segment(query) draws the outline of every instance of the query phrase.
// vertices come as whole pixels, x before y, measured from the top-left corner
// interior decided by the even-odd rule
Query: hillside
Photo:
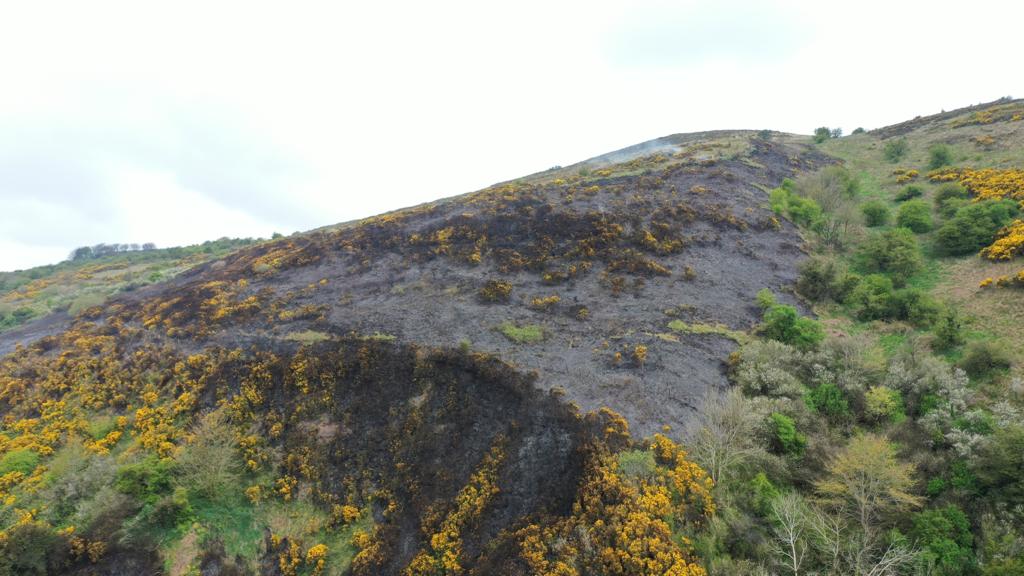
[[[198,255],[104,262],[24,273],[3,300],[47,315],[0,334],[0,529],[0,574],[674,574],[1016,574],[1021,565],[1019,458],[1022,295],[1011,278],[1024,264],[1009,240],[997,260],[977,254],[1010,234],[1024,191],[1016,176],[1024,165],[1024,101],[1002,101],[843,137],[736,131],[672,135],[474,192],[352,223]],[[871,464],[871,498],[858,499],[857,468]]]

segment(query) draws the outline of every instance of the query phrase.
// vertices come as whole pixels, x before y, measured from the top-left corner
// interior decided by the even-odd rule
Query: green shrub
[[[991,244],[999,230],[1011,222],[1021,211],[1014,200],[987,200],[982,202],[970,203],[964,202],[952,218],[940,227],[936,234],[936,246],[942,253],[950,255],[964,255],[974,253]]]
[[[783,215],[799,226],[807,228],[813,227],[821,220],[822,210],[820,206],[815,200],[800,196],[793,191],[791,181],[788,186],[785,181],[783,186],[773,189],[770,194],[769,200],[772,210],[778,214]]]
[[[884,202],[880,200],[873,200],[866,203],[861,206],[861,211],[865,219],[865,224],[869,227],[885,226],[889,223],[891,215],[888,205]]]
[[[0,476],[13,472],[19,472],[26,475],[30,474],[38,465],[40,458],[36,452],[26,449],[10,451],[0,459]]]
[[[970,522],[964,512],[954,505],[921,512],[914,515],[913,526],[910,535],[921,549],[921,563],[931,568],[927,573],[939,576],[957,576],[974,573],[976,563],[973,548],[974,540]]]
[[[900,206],[897,216],[897,223],[898,225],[909,229],[916,233],[924,233],[929,232],[933,226],[930,204],[922,200],[913,200],[907,202]]]
[[[766,515],[770,513],[771,505],[772,501],[779,497],[781,493],[764,472],[758,472],[750,482],[750,491],[753,501],[753,506],[756,511],[762,515]]]
[[[646,480],[651,478],[655,475],[657,467],[653,451],[648,450],[632,450],[621,452],[617,457],[620,472],[627,477],[637,479],[642,479]]]
[[[858,319],[865,321],[886,319],[891,317],[894,306],[893,300],[894,288],[892,280],[888,277],[880,274],[873,274],[863,277],[848,299],[854,314]]]
[[[763,335],[767,338],[791,345],[802,350],[808,350],[816,347],[824,338],[824,331],[820,323],[813,319],[800,316],[794,306],[775,304],[766,309],[763,315],[761,330]]]
[[[756,294],[756,301],[758,305],[763,311],[777,304],[777,300],[773,292],[768,288],[763,288]]]
[[[828,300],[842,303],[859,282],[859,277],[848,272],[832,258],[817,256],[810,258],[801,265],[798,279],[795,286],[798,293],[811,300],[817,302]]]
[[[892,163],[896,163],[904,157],[908,151],[909,147],[907,140],[903,138],[896,139],[887,141],[883,148],[883,155],[885,159]]]
[[[868,272],[886,273],[892,278],[894,285],[901,286],[912,276],[920,271],[923,267],[923,259],[918,241],[911,230],[904,228],[897,228],[872,235],[862,245],[857,255],[861,266]]]
[[[117,472],[114,487],[121,493],[132,496],[142,502],[151,503],[155,502],[162,496],[170,492],[172,487],[172,473],[173,461],[159,459],[155,456],[151,456],[141,461],[121,467]]]
[[[954,308],[947,307],[936,324],[934,328],[935,339],[934,343],[937,349],[942,350],[946,350],[963,343],[963,325],[960,316]]]
[[[915,184],[911,184],[906,186],[894,196],[894,200],[900,202],[904,202],[912,199],[921,197],[923,194],[923,190],[921,186]]]
[[[815,143],[822,143],[832,137],[832,130],[827,127],[820,127],[815,129],[813,139]]]
[[[997,345],[987,341],[975,341],[968,345],[958,365],[962,369],[973,378],[983,378],[996,372],[1006,370],[1011,367],[1011,361],[1006,351]]]
[[[957,199],[966,200],[969,196],[968,191],[960,184],[956,182],[947,182],[940,185],[935,192],[933,198],[937,209],[942,210],[943,206],[951,200]]]
[[[809,407],[833,420],[840,420],[849,416],[849,404],[842,390],[838,388],[835,384],[826,382],[808,391],[805,397],[805,401]]]
[[[893,304],[892,319],[899,320],[905,320],[919,327],[930,328],[938,322],[944,310],[943,305],[925,292],[916,288],[905,288],[893,292]]]
[[[1021,472],[1024,468],[1024,427],[1018,424],[998,428],[982,447],[974,465],[976,476],[972,476],[985,492],[987,498],[994,502],[1004,502],[1016,505],[1024,500],[1024,476]],[[966,468],[961,460],[955,462]]]
[[[46,524],[38,521],[30,521],[25,523],[18,524],[9,530],[0,544],[0,574],[14,576],[38,576],[63,573],[64,563],[70,551],[67,540]]]
[[[946,480],[937,476],[930,479],[927,483],[925,492],[928,496],[933,498],[941,494],[946,488]]]
[[[773,434],[772,440],[776,451],[795,456],[801,456],[806,446],[806,437],[801,433],[797,431],[795,423],[793,419],[781,413],[775,412],[770,415],[770,423]]]
[[[928,168],[934,170],[952,164],[953,158],[952,150],[946,144],[936,144],[929,148],[929,159]]]

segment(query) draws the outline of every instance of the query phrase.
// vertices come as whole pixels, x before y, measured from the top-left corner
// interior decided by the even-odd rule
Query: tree
[[[922,559],[930,569],[927,573],[939,576],[956,576],[972,573],[975,566],[975,561],[973,548],[974,540],[969,520],[962,510],[955,506],[950,505],[942,508],[923,511],[914,515],[913,526],[910,535],[922,549]]]
[[[813,138],[815,143],[822,143],[826,140],[832,137],[832,130],[827,127],[820,127],[815,129]]]
[[[766,455],[755,436],[762,417],[749,400],[745,398],[739,389],[734,388],[722,394],[712,391],[706,397],[695,429],[689,433],[687,445],[691,448],[693,458],[706,470],[716,485],[723,485],[741,465],[762,458]]]
[[[802,566],[808,554],[809,546],[806,537],[808,517],[807,508],[802,498],[798,493],[790,492],[773,500],[770,505],[770,516],[773,538],[772,547],[776,554],[780,556],[787,571],[795,576],[799,575]]]
[[[795,423],[793,419],[781,413],[775,412],[770,415],[770,423],[774,435],[773,442],[777,450],[783,453],[798,456],[802,455],[806,445],[806,436],[798,431]]]
[[[824,501],[838,508],[846,509],[860,526],[866,538],[870,539],[880,530],[879,522],[887,515],[906,511],[921,505],[923,499],[909,492],[914,483],[914,464],[899,462],[895,448],[885,437],[869,433],[854,437],[846,447],[827,464],[828,477],[815,483],[815,490]]]
[[[196,428],[193,440],[178,458],[178,470],[184,484],[199,495],[212,500],[222,499],[231,490],[238,491],[241,467],[234,435],[220,411],[213,411],[204,416]]]

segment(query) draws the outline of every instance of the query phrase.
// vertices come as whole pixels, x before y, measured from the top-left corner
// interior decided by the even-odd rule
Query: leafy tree
[[[861,211],[864,216],[867,227],[875,227],[884,226],[889,223],[891,216],[890,211],[887,204],[880,200],[871,200],[861,206]]]
[[[902,227],[908,228],[916,233],[925,233],[931,230],[933,225],[930,205],[922,200],[913,200],[907,202],[900,206],[897,216],[897,224]]]
[[[832,130],[827,127],[820,127],[815,129],[813,138],[815,143],[819,144],[832,137]]]
[[[914,465],[900,461],[896,454],[896,449],[885,437],[869,433],[857,436],[827,464],[828,477],[815,483],[815,490],[823,500],[839,507],[846,506],[866,536],[874,535],[880,528],[879,522],[887,515],[904,512],[920,505],[923,499],[911,493],[914,482]]]
[[[952,164],[953,158],[952,151],[948,145],[942,144],[936,144],[929,148],[929,159],[928,168],[934,170]]]
[[[842,390],[832,383],[826,382],[810,390],[806,396],[806,401],[808,405],[816,411],[827,416],[833,420],[839,420],[844,419],[849,416],[849,404]]]
[[[928,569],[927,573],[939,576],[958,576],[973,573],[976,567],[976,563],[973,548],[973,537],[969,520],[962,510],[955,506],[951,505],[941,508],[923,511],[913,515],[913,528],[909,534],[923,550],[921,561]]]
[[[770,415],[770,423],[772,427],[773,435],[773,442],[775,449],[785,454],[797,456],[802,455],[806,445],[806,437],[797,430],[795,423],[793,419],[781,413],[775,412]]]
[[[865,414],[868,419],[878,422],[887,420],[898,421],[903,418],[903,403],[901,394],[898,390],[894,390],[886,386],[873,386],[865,394]]]
[[[883,156],[891,163],[895,163],[899,161],[905,156],[909,149],[908,141],[904,138],[900,138],[887,141],[883,148]]]
[[[919,244],[912,231],[905,228],[897,228],[872,235],[862,246],[858,253],[858,258],[862,266],[869,272],[887,273],[892,279],[895,286],[901,286],[912,276],[922,270],[924,262]]]

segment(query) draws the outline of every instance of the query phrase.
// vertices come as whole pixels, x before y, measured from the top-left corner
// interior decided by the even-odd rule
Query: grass
[[[505,337],[514,342],[522,344],[529,344],[542,341],[545,337],[544,329],[539,325],[531,324],[520,326],[514,324],[509,321],[498,326],[498,329]]]
[[[898,168],[919,170],[922,176],[913,182],[924,189],[923,199],[930,202],[938,185],[927,181],[927,167],[930,147],[939,143],[950,144],[956,167],[993,168],[1024,167],[1024,131],[1019,130],[1020,122],[999,122],[982,126],[974,125],[954,128],[954,120],[940,120],[941,129],[917,129],[905,135],[908,145],[907,154],[896,163],[890,163],[883,156],[884,141],[871,134],[866,134],[828,140],[820,146],[823,151],[842,159],[847,167],[859,175],[862,181],[862,201],[878,198],[886,200],[894,214],[899,204],[891,198],[907,184],[896,182],[892,172]],[[1008,274],[1024,268],[1024,262],[998,263],[987,262],[976,256],[949,258],[938,255],[932,248],[934,232],[917,235],[924,248],[925,269],[909,280],[909,286],[926,291],[939,300],[952,304],[962,311],[965,321],[965,334],[969,340],[981,333],[1004,344],[1014,361],[1014,376],[1024,376],[1024,310],[1021,291],[1010,289],[979,289],[978,284],[985,278]],[[901,337],[896,334],[884,334],[879,339],[880,346],[890,353],[899,346]],[[972,143],[972,138],[991,135],[997,144],[990,150],[982,150]],[[961,353],[960,348],[944,352],[948,359],[955,361]],[[936,230],[941,224],[941,219],[936,213]],[[948,142],[955,135],[955,143]]]
[[[668,328],[674,332],[684,334],[694,334],[705,335],[709,334],[721,336],[728,338],[740,344],[747,341],[749,337],[744,332],[731,329],[727,326],[720,324],[687,323],[679,319],[675,319],[668,323]]]
[[[288,333],[283,337],[287,340],[295,341],[304,344],[310,344],[331,339],[331,335],[323,332],[311,330],[306,330],[304,331],[297,331]]]
[[[247,239],[223,239],[193,246],[120,253],[93,259],[72,261],[11,272],[0,272],[0,332],[8,330],[55,311],[65,310],[72,316],[92,307],[101,305],[111,296],[170,278],[200,263],[226,255],[242,247],[253,244],[257,240]]]

